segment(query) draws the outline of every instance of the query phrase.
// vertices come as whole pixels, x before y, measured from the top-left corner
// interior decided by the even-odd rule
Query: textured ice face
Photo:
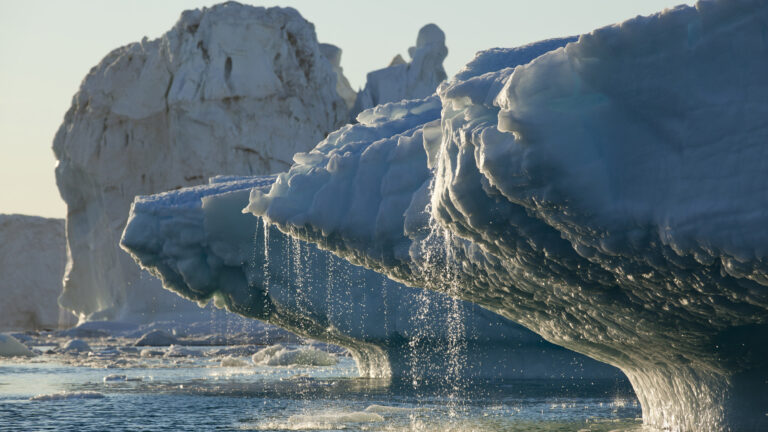
[[[337,74],[321,52],[312,25],[292,9],[250,7],[231,2],[207,9],[186,11],[173,28],[160,38],[131,44],[109,53],[85,78],[57,134],[53,146],[58,162],[56,173],[58,187],[68,207],[67,224],[68,267],[60,303],[83,318],[151,320],[153,313],[197,307],[180,303],[177,297],[163,291],[157,281],[141,274],[133,261],[118,246],[133,197],[202,183],[215,174],[266,174],[286,170],[294,153],[310,149],[329,132],[343,124],[347,117],[346,105],[336,92]]]
[[[481,54],[473,65],[498,69],[478,77],[470,68],[437,90],[443,106],[439,121],[429,121],[402,104],[388,108],[391,116],[363,126],[392,133],[355,135],[353,128],[336,132],[279,178],[268,194],[253,191],[249,209],[290,234],[319,244],[346,258],[411,284],[447,292],[482,305],[531,328],[549,340],[620,367],[629,376],[642,403],[646,424],[678,430],[763,430],[768,422],[768,294],[766,271],[764,144],[768,141],[768,27],[768,2],[746,0],[702,2],[600,29],[513,70],[503,69],[502,52]],[[422,126],[392,127],[410,120]]]
[[[341,345],[349,349],[357,361],[361,375],[371,377],[388,377],[422,383],[455,379],[457,384],[476,378],[613,378],[621,376],[618,370],[548,343],[530,331],[482,308],[430,291],[402,286],[373,271],[351,265],[346,261],[307,243],[289,237],[250,214],[241,212],[248,203],[251,189],[267,191],[275,177],[227,177],[215,178],[210,184],[136,199],[121,243],[140,264],[161,279],[165,287],[202,304],[212,299],[219,306],[241,315],[269,322],[308,337]]]

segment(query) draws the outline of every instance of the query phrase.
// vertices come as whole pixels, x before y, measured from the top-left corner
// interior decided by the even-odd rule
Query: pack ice
[[[110,52],[85,78],[52,144],[58,163],[56,170],[57,185],[67,206],[67,236],[68,264],[60,303],[83,319],[150,319],[161,312],[198,309],[161,289],[157,280],[141,274],[137,266],[118,246],[133,196],[204,183],[209,177],[223,172],[231,174],[265,174],[287,170],[294,153],[312,148],[324,135],[345,123],[349,113],[344,100],[338,95],[335,66],[321,52],[313,27],[293,9],[250,7],[231,2],[204,9],[185,11],[173,28],[158,39],[133,43]]]
[[[251,190],[255,188],[267,193],[275,177],[217,177],[208,186],[199,186],[136,199],[121,244],[142,266],[161,279],[165,287],[202,304],[212,299],[215,304],[237,314],[265,321],[306,337],[347,347],[355,359],[361,376],[412,381],[422,384],[443,382],[450,377],[456,383],[475,378],[568,378],[587,379],[620,377],[621,373],[616,369],[547,342],[528,330],[485,309],[427,290],[405,287],[373,271],[356,266],[311,244],[289,237],[250,214],[243,214],[242,209],[248,205]],[[260,356],[259,362],[279,360]],[[439,115],[439,105],[430,114]]]
[[[309,153],[296,156],[292,169],[278,177],[268,192],[254,188],[248,209],[288,235],[314,243],[347,259],[411,285],[429,288],[477,303],[534,330],[548,340],[619,367],[629,378],[642,404],[645,424],[671,430],[768,430],[768,195],[766,144],[768,140],[768,5],[765,0],[714,0],[676,8],[602,28],[520,66],[477,75],[472,68],[496,64],[493,51],[483,54],[429,99],[388,105],[361,113],[361,125],[344,127],[330,135]],[[442,102],[440,117],[432,120],[421,113]]]
[[[18,330],[55,329],[59,327],[60,310],[56,300],[59,294],[66,260],[65,249],[64,220],[14,214],[0,214],[0,292],[3,298],[0,304],[0,331]]]

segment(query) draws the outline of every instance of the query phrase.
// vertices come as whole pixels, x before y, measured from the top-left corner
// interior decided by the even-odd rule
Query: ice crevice
[[[516,65],[508,59],[526,49],[485,51],[430,98],[381,106],[359,114],[361,124],[334,131],[310,153],[297,155],[289,172],[279,175],[269,190],[252,189],[248,210],[286,233],[407,284],[443,292],[478,304],[530,328],[552,342],[621,368],[629,377],[642,404],[645,424],[673,430],[764,430],[768,425],[768,236],[764,228],[768,203],[764,145],[768,140],[768,50],[768,2],[762,0],[712,1],[674,8],[593,31],[566,45]],[[439,117],[421,115],[433,105],[440,105]]]

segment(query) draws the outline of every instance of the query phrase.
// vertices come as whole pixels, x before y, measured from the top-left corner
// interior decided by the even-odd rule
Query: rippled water
[[[145,348],[158,356],[142,356],[140,352],[115,354],[114,347],[93,347],[94,354],[48,354],[29,359],[0,359],[0,430],[69,430],[73,431],[130,430],[249,430],[270,431],[293,430],[336,431],[564,431],[578,430],[601,431],[635,429],[639,427],[640,410],[627,382],[541,381],[522,380],[488,383],[474,383],[462,388],[412,388],[379,381],[356,378],[356,366],[351,358],[341,355],[337,365],[324,367],[254,366],[248,356],[241,356],[244,367],[221,367],[222,356],[212,355],[218,347],[192,348],[180,357],[162,357],[169,348]]]

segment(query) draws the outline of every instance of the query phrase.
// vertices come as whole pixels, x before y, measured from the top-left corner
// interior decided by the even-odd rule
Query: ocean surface
[[[627,381],[525,380],[463,383],[429,387],[358,378],[354,360],[342,352],[333,352],[339,362],[332,366],[266,366],[253,364],[250,353],[231,347],[131,347],[114,340],[101,345],[91,344],[90,352],[66,353],[42,345],[36,348],[44,354],[30,358],[0,358],[0,431],[129,431],[206,430],[219,431],[242,430],[271,431],[593,431],[636,430],[641,427],[639,405]]]

